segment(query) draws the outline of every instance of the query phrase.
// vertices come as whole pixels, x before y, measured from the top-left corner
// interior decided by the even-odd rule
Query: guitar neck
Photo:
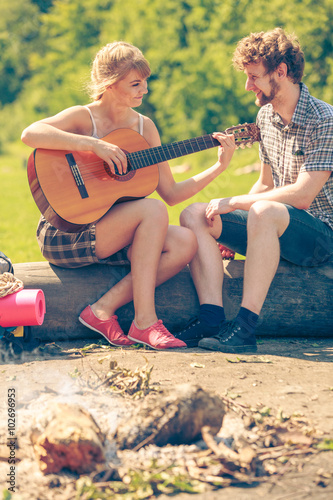
[[[147,149],[134,152],[127,154],[127,158],[129,163],[134,170],[166,161],[188,155],[211,148],[219,146],[220,144],[218,140],[214,138],[209,134],[190,139],[176,142]]]

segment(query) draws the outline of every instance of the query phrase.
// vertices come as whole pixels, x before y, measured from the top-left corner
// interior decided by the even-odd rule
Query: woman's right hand
[[[94,145],[93,152],[109,165],[110,169],[113,174],[125,174],[127,171],[127,159],[126,155],[121,148],[114,144],[109,143],[103,140],[97,139]]]

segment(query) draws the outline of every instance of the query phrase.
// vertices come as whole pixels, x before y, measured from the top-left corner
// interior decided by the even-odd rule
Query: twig
[[[223,456],[229,459],[239,461],[239,454],[235,452],[225,445],[222,441],[218,444],[216,442],[212,434],[211,435],[211,430],[209,426],[204,426],[201,430],[202,437],[206,444],[218,457]]]
[[[105,380],[93,388],[95,389],[95,390],[101,387],[102,386],[107,384],[118,376],[118,373],[115,373],[113,374],[105,379]]]
[[[282,449],[281,452],[273,453],[268,453],[267,456],[259,456],[258,458],[262,461],[270,459],[274,459],[286,456],[290,456],[306,454],[316,454],[319,452],[310,448],[309,448],[306,449],[286,451],[284,453]],[[260,454],[258,455],[262,455],[264,454]]]
[[[152,441],[157,434],[159,430],[156,431],[146,438],[140,443],[136,446],[133,449],[134,452],[138,451],[141,448]]]

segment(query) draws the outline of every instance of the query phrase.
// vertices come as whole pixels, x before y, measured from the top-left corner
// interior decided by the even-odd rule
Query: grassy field
[[[10,257],[13,263],[42,261],[43,259],[40,253],[35,234],[37,224],[39,217],[39,211],[31,195],[27,179],[26,168],[27,159],[32,150],[20,143],[10,144],[0,156],[0,171],[1,185],[0,208],[0,250]],[[168,207],[171,224],[179,225],[179,215],[183,208],[196,201],[208,202],[211,198],[225,197],[236,194],[240,194],[248,191],[258,177],[258,172],[239,175],[239,169],[245,166],[253,164],[258,161],[258,152],[256,145],[249,149],[236,151],[231,164],[226,172],[225,172],[205,189],[189,200],[174,207]],[[178,159],[169,163],[173,168],[176,181],[180,181],[197,173],[215,163],[217,150],[213,149]],[[183,173],[176,173],[177,167],[182,164],[188,164],[191,169]]]

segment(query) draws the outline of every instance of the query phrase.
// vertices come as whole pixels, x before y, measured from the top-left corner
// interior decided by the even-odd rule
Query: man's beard
[[[269,82],[271,86],[271,91],[269,95],[267,95],[262,92],[261,91],[261,96],[259,99],[257,96],[255,103],[257,106],[261,107],[267,104],[272,102],[275,97],[280,89],[280,86],[272,77]]]

